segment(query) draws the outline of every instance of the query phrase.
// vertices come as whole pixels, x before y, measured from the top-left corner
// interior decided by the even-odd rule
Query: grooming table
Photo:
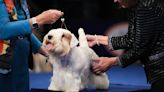
[[[135,64],[125,68],[120,68],[119,66],[115,66],[111,68],[111,69],[107,71],[108,76],[110,80],[110,86],[108,90],[96,90],[92,88],[87,89],[81,92],[148,92],[148,91],[150,88],[150,84],[147,83],[146,77],[143,69],[141,65],[139,64]],[[48,91],[47,89],[49,85],[51,76],[52,76],[52,73],[32,73],[31,71],[30,76],[30,86],[31,92],[55,92],[55,91]],[[60,92],[61,91],[57,91],[56,92]]]

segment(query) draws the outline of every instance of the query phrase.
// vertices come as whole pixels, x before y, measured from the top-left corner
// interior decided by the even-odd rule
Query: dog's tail
[[[83,28],[79,28],[78,30],[79,38],[79,46],[82,47],[89,47],[88,44],[85,34],[84,29]]]

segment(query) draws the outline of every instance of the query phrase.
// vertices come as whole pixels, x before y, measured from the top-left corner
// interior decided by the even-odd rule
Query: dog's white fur
[[[53,75],[51,79],[51,82],[48,89],[51,90],[56,90],[68,92],[78,92],[83,89],[86,88],[87,88],[88,84],[90,84],[94,85],[96,89],[107,89],[109,86],[109,82],[108,77],[106,73],[104,73],[100,75],[96,75],[90,71],[90,67],[91,59],[95,57],[98,57],[94,51],[90,48],[88,46],[84,31],[81,27],[79,30],[79,46],[77,46],[78,42],[77,38],[69,31],[65,29],[59,28],[58,29],[54,29],[49,31],[48,34],[45,35],[43,43],[44,46],[51,44],[53,46],[49,51],[49,63],[50,61],[53,65]]]

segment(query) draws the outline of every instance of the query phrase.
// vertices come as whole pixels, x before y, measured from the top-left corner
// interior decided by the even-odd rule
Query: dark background
[[[107,35],[105,34],[112,25],[117,23],[126,21],[127,19],[126,15],[127,11],[124,9],[119,8],[118,5],[113,2],[115,0],[28,0],[29,9],[30,11],[31,17],[36,16],[46,10],[51,9],[56,9],[60,10],[64,12],[65,23],[66,23],[68,29],[72,32],[78,37],[78,31],[77,33],[78,28],[83,27],[87,35],[88,34]],[[52,25],[45,25],[42,29],[42,30],[34,32],[38,38],[42,41],[43,38],[46,33],[51,29],[55,28],[59,28],[61,25],[61,23],[59,19],[57,22]],[[92,48],[101,56],[108,56],[111,54],[106,50],[105,50],[103,46],[97,47],[99,46],[96,46]]]
[[[117,18],[125,20],[124,19],[126,18],[125,13],[126,12],[122,9],[118,8],[118,5],[113,2],[115,0],[28,0],[31,12],[31,16],[35,16],[45,10],[50,9],[58,9],[64,12],[65,13],[64,17],[71,19],[96,19],[112,19],[114,18],[119,19]]]

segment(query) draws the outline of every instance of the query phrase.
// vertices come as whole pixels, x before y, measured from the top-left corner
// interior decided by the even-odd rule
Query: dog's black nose
[[[49,40],[52,39],[52,35],[48,35],[48,38]]]

